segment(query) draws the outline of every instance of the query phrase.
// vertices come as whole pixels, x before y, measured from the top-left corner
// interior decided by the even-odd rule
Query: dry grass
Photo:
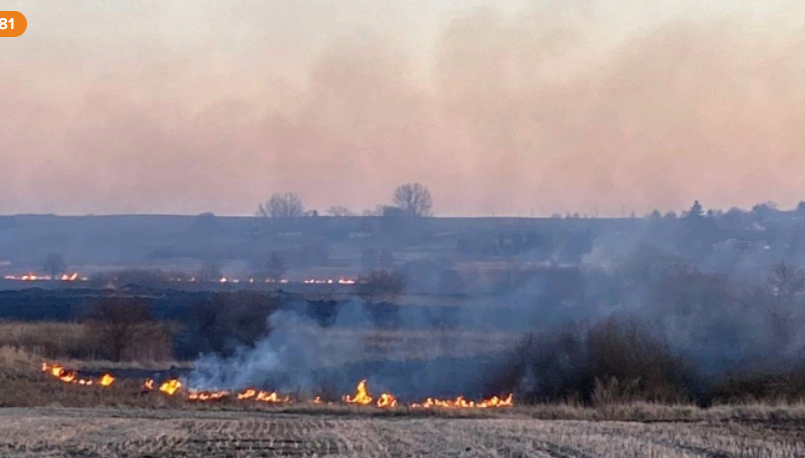
[[[230,412],[150,411],[135,409],[0,409],[0,455],[14,458],[77,456],[117,457],[252,457],[256,456],[337,457],[558,457],[575,458],[598,457],[763,457],[774,458],[801,457],[805,452],[803,424],[687,423],[646,424],[642,423],[531,420],[519,418],[456,420],[436,418],[375,418],[320,415],[280,415],[264,412]]]
[[[473,410],[457,409],[438,409],[426,410],[401,407],[392,410],[347,406],[339,404],[326,405],[303,402],[279,406],[261,403],[241,402],[231,399],[207,403],[192,403],[180,397],[170,397],[154,392],[142,393],[140,380],[118,380],[111,388],[85,387],[62,383],[44,374],[39,370],[42,360],[34,355],[8,347],[1,347],[0,355],[0,407],[77,407],[92,408],[101,406],[158,409],[178,409],[190,411],[243,411],[356,417],[459,418],[527,418],[549,420],[664,422],[724,421],[729,420],[764,422],[773,421],[805,421],[805,403],[756,403],[723,405],[705,409],[690,405],[670,405],[634,402],[586,407],[573,403],[559,403],[498,409]],[[83,367],[78,363],[66,367]]]
[[[94,335],[87,331],[87,327],[81,323],[59,322],[0,322],[0,352],[5,353],[0,358],[8,357],[12,353],[28,355],[39,363],[43,360],[56,360],[74,366],[78,364],[87,369],[95,367],[113,368],[120,367],[156,369],[172,365],[182,367],[190,366],[191,362],[179,362],[154,357],[171,353],[164,348],[171,346],[170,342],[165,342],[152,338],[147,339],[139,345],[136,361],[114,362],[100,358],[102,345]]]
[[[120,381],[110,388],[84,387],[60,383],[36,370],[40,361],[34,355],[6,347],[0,353],[0,429],[0,456],[7,457],[249,457],[253,456],[346,457],[426,456],[439,457],[673,457],[805,457],[805,404],[757,404],[718,406],[710,409],[642,403],[616,404],[587,408],[569,403],[479,411],[445,410],[422,411],[399,408],[393,411],[337,405],[300,404],[279,406],[231,401],[197,405],[181,398],[140,392],[139,381]]]
[[[56,322],[0,322],[0,347],[6,346],[25,349],[27,351],[46,358],[62,357],[73,352],[77,351],[86,346],[87,337],[84,332],[84,326],[78,323]]]

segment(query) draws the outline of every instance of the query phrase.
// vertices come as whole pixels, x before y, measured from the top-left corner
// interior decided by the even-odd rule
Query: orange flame
[[[266,391],[258,391],[254,389],[248,389],[236,395],[238,400],[246,400],[253,399],[258,402],[273,403],[291,403],[290,398],[287,396],[282,397],[275,391],[270,392]]]
[[[350,395],[345,395],[342,397],[343,401],[349,404],[367,405],[372,403],[373,398],[369,394],[367,386],[367,381],[364,379],[359,382],[356,388],[356,393],[354,397],[348,396]]]
[[[367,381],[364,379],[359,382],[356,388],[355,396],[346,395],[341,398],[346,404],[369,405],[374,401],[373,397],[369,394]],[[395,396],[389,393],[382,393],[377,399],[376,406],[382,408],[392,408],[397,406],[398,402]]]
[[[229,396],[229,391],[202,392],[190,392],[188,395],[188,400],[193,401],[198,401],[202,402],[219,400]]]
[[[240,400],[250,399],[256,396],[257,395],[257,391],[253,389],[247,389],[246,391],[237,394],[237,399]]]
[[[463,396],[459,396],[453,400],[444,400],[432,398],[427,398],[424,402],[411,404],[411,408],[445,408],[449,409],[454,408],[472,408],[481,409],[486,408],[509,407],[514,406],[513,398],[513,394],[509,393],[504,399],[497,396],[477,402],[466,400]]]
[[[377,401],[377,407],[384,408],[392,408],[398,406],[398,401],[392,394],[388,393],[382,393]]]
[[[504,397],[495,396],[479,401],[470,401],[461,396],[451,399],[426,398],[423,402],[407,404],[412,408],[479,409],[509,407],[514,405],[513,394],[510,393]],[[376,400],[369,393],[367,381],[363,379],[357,385],[354,396],[346,395],[342,397],[343,402],[360,406],[375,405],[379,408],[393,408],[399,405],[397,398],[391,393],[382,393]],[[41,367],[41,371],[62,382],[84,386],[91,386],[96,384],[93,380],[79,378],[76,371],[66,369],[61,365],[44,362]],[[235,394],[236,400],[252,400],[265,403],[280,404],[292,402],[290,396],[282,396],[276,391],[260,391],[251,388]],[[187,392],[187,401],[211,401],[223,399],[231,395],[230,391],[192,391]],[[159,391],[173,397],[184,385],[177,379],[169,379],[159,385]],[[105,373],[97,380],[97,386],[110,387],[117,379],[110,373]],[[143,388],[147,390],[154,390],[155,386],[154,380],[149,378],[143,381]],[[311,400],[315,405],[324,403],[319,395]]]
[[[45,362],[41,367],[42,372],[46,373],[62,382],[66,383],[77,384],[83,386],[90,386],[95,384],[92,379],[80,379],[76,371],[66,369],[62,366],[57,364],[49,364]]]
[[[159,388],[160,391],[171,396],[175,395],[179,390],[182,386],[182,383],[177,379],[169,379],[161,384]]]

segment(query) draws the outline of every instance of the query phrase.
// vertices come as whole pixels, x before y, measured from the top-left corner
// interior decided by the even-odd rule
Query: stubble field
[[[627,422],[554,421],[523,418],[486,418],[466,419],[277,414],[268,412],[219,412],[124,409],[0,408],[0,457],[264,457],[283,456],[306,457],[562,457],[573,458],[596,457],[805,457],[805,425],[800,421],[743,422],[737,421],[669,422],[645,423]]]

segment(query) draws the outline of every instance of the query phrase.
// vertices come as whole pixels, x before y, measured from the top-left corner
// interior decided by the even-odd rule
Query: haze
[[[339,204],[358,211],[389,201],[395,185],[420,181],[432,190],[436,215],[544,215],[569,212],[606,215],[687,208],[695,198],[712,208],[747,207],[770,199],[788,207],[805,198],[805,5],[799,2],[695,1],[666,2],[612,1],[337,1],[46,2],[6,2],[4,9],[24,12],[30,26],[21,38],[0,40],[0,196],[0,213],[160,213],[249,215],[274,191],[298,191],[308,207],[322,211]]]

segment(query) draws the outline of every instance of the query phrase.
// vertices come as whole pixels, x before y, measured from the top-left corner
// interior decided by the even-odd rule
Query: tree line
[[[409,183],[398,186],[393,192],[391,205],[379,205],[372,209],[364,210],[363,216],[392,216],[423,217],[432,216],[433,199],[429,189],[420,183]],[[274,194],[265,202],[260,204],[256,212],[257,216],[276,218],[292,218],[306,216],[319,216],[318,210],[307,210],[300,196],[294,192],[279,192]],[[331,216],[341,217],[358,216],[358,214],[343,206],[333,206],[328,209],[326,213]]]

